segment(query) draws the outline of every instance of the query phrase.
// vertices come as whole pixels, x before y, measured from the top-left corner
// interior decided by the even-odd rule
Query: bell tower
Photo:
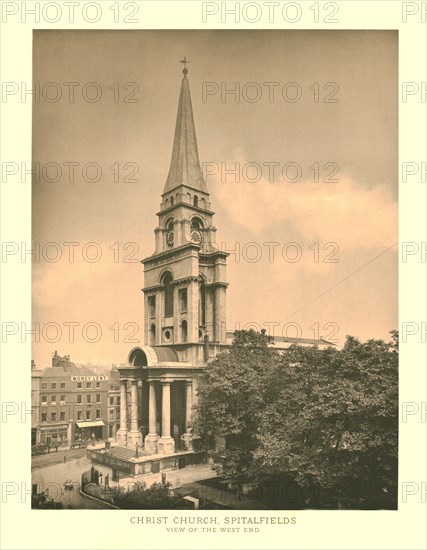
[[[226,261],[227,253],[219,251],[215,241],[216,229],[214,225],[209,193],[203,177],[199,159],[188,77],[187,61],[184,57],[184,65],[170,167],[163,193],[158,218],[158,226],[155,230],[155,253],[144,260],[144,330],[145,344],[151,346],[174,346],[180,356],[188,360],[200,361],[200,354],[191,352],[192,345],[200,348],[200,344],[226,344]]]

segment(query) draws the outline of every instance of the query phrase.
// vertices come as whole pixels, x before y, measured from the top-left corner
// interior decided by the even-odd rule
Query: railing
[[[126,474],[132,474],[132,464],[124,460],[115,457],[109,454],[104,452],[92,451],[88,450],[87,457],[92,463],[102,465],[108,468],[114,469]]]

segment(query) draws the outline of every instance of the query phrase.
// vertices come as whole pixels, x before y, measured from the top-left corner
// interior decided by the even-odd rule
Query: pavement
[[[41,455],[32,456],[31,463],[31,469],[33,470],[46,467],[50,465],[58,464],[64,462],[64,458],[65,456],[65,461],[70,460],[74,460],[86,456],[87,451],[86,448],[78,448],[70,450],[68,446],[65,448],[60,448],[57,452],[53,450],[49,453]]]

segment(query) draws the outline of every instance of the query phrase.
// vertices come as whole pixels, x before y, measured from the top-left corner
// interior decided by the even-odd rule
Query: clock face
[[[169,246],[172,246],[174,242],[174,234],[173,230],[169,230],[166,235],[166,241]]]
[[[193,242],[200,245],[202,242],[202,234],[200,230],[196,229],[192,229],[190,235]]]

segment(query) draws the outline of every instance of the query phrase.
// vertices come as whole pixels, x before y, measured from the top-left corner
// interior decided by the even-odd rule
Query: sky
[[[189,78],[199,151],[211,200],[219,247],[232,252],[228,259],[227,328],[260,327],[277,336],[324,337],[342,346],[346,336],[387,339],[389,331],[397,328],[397,159],[397,31],[164,31],[45,31],[33,32],[33,79],[41,91],[33,106],[33,163],[39,163],[40,176],[32,181],[32,238],[41,251],[33,266],[33,325],[39,322],[41,337],[33,346],[33,358],[40,369],[49,366],[53,350],[78,362],[98,364],[125,363],[130,349],[143,343],[143,265],[138,261],[152,254],[160,200],[169,168],[184,56],[189,60]],[[74,178],[70,177],[70,163],[74,163]],[[55,182],[56,166],[62,169]]]

